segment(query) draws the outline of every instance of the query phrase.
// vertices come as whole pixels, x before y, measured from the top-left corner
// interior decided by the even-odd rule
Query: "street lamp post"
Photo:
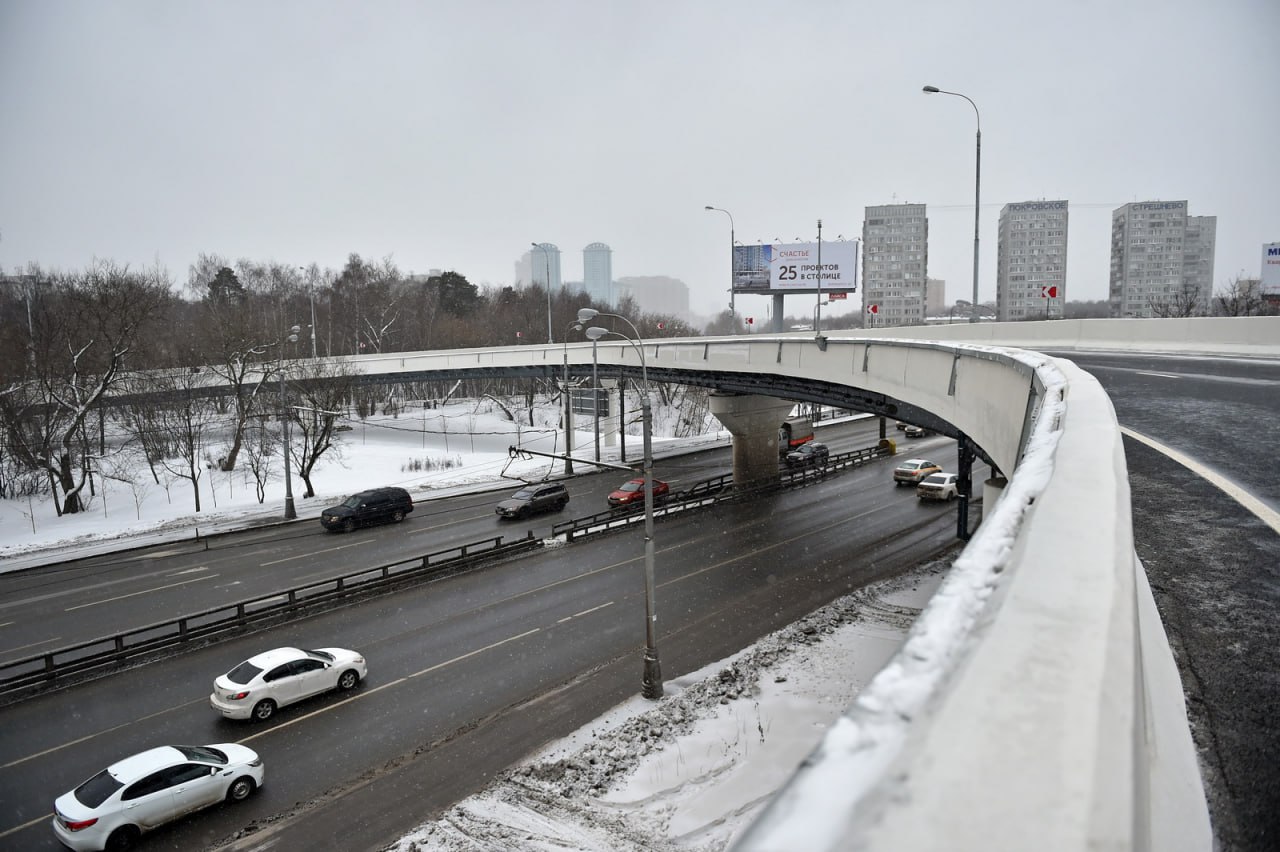
[[[731,226],[730,253],[730,311],[732,323],[732,333],[736,334],[738,325],[735,308],[735,296],[733,276],[733,255],[735,243],[735,231],[733,218],[730,212],[722,208],[706,205],[704,209],[711,211],[715,211],[724,212],[729,218]]]
[[[552,328],[552,307],[550,265],[550,257],[549,252],[546,246],[535,242],[530,244],[535,248],[540,249],[544,255],[546,274],[547,300],[547,317],[548,343],[554,343]]]
[[[643,483],[645,499],[645,550],[644,555],[646,644],[643,661],[642,696],[648,699],[660,699],[664,693],[659,656],[656,640],[656,618],[655,561],[652,438],[652,418],[650,398],[651,389],[647,377],[647,366],[638,330],[628,319],[616,314],[603,314],[592,308],[583,308],[578,311],[578,321],[584,325],[598,316],[613,317],[627,323],[635,335],[635,340],[601,327],[587,327],[586,334],[593,342],[606,335],[614,335],[628,341],[639,353],[645,390],[642,399],[643,467]]]
[[[964,98],[974,109],[977,122],[976,145],[974,249],[973,256],[973,281],[972,308],[970,322],[976,324],[979,320],[978,308],[979,296],[978,290],[979,280],[979,230],[980,196],[981,142],[980,113],[975,103],[967,96],[960,93],[941,90],[934,86],[926,85],[922,88],[925,94],[940,93]]]
[[[822,299],[821,279],[822,275],[821,255],[822,241],[822,219],[817,219],[817,281],[816,288],[817,294],[815,310],[815,337],[821,337],[821,308],[824,303]]]
[[[581,329],[582,325],[575,320],[567,325],[563,343],[563,385],[564,407],[564,421],[566,428],[564,470],[565,475],[572,475],[574,471],[572,456],[574,423],[570,383],[569,363],[567,351],[569,329]]]
[[[284,515],[286,520],[296,519],[297,515],[292,491],[291,472],[291,460],[290,417],[288,413],[285,378],[282,367],[283,349],[285,342],[292,343],[298,341],[299,326],[295,325],[290,328],[289,333],[278,343],[278,353],[277,370],[279,378],[279,388],[281,416],[283,422],[284,476],[286,493]]]

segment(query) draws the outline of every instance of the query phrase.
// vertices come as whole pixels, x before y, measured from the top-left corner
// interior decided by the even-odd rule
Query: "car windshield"
[[[225,677],[233,683],[244,685],[249,683],[264,670],[248,661],[244,661],[226,674]]]
[[[628,493],[640,491],[642,487],[642,482],[632,481],[628,481],[617,490]]]
[[[948,476],[944,474],[934,474],[929,476],[925,479],[923,484],[942,485],[947,484]]]
[[[107,771],[103,770],[76,788],[74,792],[75,798],[82,804],[90,808],[95,808],[99,806],[117,790],[121,788],[123,784],[110,775]]]
[[[173,746],[189,760],[215,763],[224,765],[228,763],[228,756],[220,750],[206,746]]]
[[[325,661],[332,662],[334,661],[334,656],[324,651],[314,650],[307,650],[306,653],[314,657]]]
[[[519,491],[512,495],[511,499],[520,500],[525,500],[532,499],[535,494],[535,489],[527,488]]]
[[[353,495],[345,500],[341,505],[347,508],[357,508],[361,505],[362,499],[357,495]]]

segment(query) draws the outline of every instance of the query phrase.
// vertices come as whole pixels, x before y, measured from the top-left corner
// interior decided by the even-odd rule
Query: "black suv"
[[[351,532],[358,526],[389,521],[399,522],[414,509],[410,494],[405,489],[396,487],[385,487],[359,492],[349,497],[340,504],[326,509],[322,512],[321,523],[326,530]]]
[[[826,445],[816,441],[812,441],[801,445],[787,455],[785,460],[788,467],[795,468],[826,465],[829,458],[829,450]]]
[[[526,486],[496,506],[495,511],[501,518],[523,519],[534,513],[553,510],[562,511],[569,501],[569,495],[564,485],[560,483],[540,483]]]

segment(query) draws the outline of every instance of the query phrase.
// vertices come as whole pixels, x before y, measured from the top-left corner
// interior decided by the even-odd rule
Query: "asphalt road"
[[[1136,548],[1144,565],[1181,674],[1192,733],[1199,754],[1215,833],[1222,852],[1274,852],[1280,843],[1280,535],[1208,481],[1135,439],[1125,438]],[[1140,356],[1098,356],[1075,353],[1068,356],[1095,375],[1111,396],[1120,423],[1185,453],[1235,482],[1274,509],[1280,510],[1280,482],[1275,475],[1275,449],[1280,446],[1280,362],[1239,359]]]
[[[0,661],[9,661],[293,587],[500,536],[511,541],[532,532],[538,537],[549,536],[553,523],[605,510],[607,494],[630,476],[610,471],[577,476],[569,484],[572,499],[565,512],[540,515],[523,522],[499,519],[493,505],[521,485],[516,481],[506,490],[417,503],[414,512],[399,526],[362,528],[350,534],[329,534],[315,521],[217,536],[202,544],[186,542],[85,559],[0,575],[0,622],[6,622]],[[655,467],[656,474],[678,490],[731,469],[730,450],[723,448],[662,459]],[[834,453],[875,445],[879,422],[866,420],[829,427]]]
[[[251,801],[180,822],[147,838],[144,849],[204,849],[253,826],[253,843],[286,824],[288,848],[372,849],[483,784],[535,746],[567,733],[639,688],[643,628],[642,544],[637,529],[540,553],[151,665],[0,709],[0,729],[22,735],[0,737],[0,798],[7,804],[0,826],[0,847],[22,849],[58,849],[47,823],[52,798],[116,758],[161,742],[244,742],[264,754],[268,783]],[[906,569],[954,544],[954,506],[920,504],[912,490],[892,487],[889,460],[744,504],[727,504],[661,521],[658,527],[658,612],[663,668],[668,677],[722,658],[848,590]],[[284,711],[264,727],[221,720],[206,704],[212,677],[265,646],[342,644],[362,650],[370,660],[370,678],[348,701],[330,695]],[[954,465],[954,444],[936,437],[922,443]],[[413,534],[402,525],[382,529],[387,539]],[[362,827],[355,837],[347,827],[358,819]]]

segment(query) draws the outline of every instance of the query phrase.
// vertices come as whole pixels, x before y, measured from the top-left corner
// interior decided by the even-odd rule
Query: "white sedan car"
[[[368,674],[364,656],[354,651],[338,648],[307,650],[290,647],[283,647],[257,654],[216,679],[210,699],[211,706],[227,718],[263,721],[271,717],[277,709],[329,690],[352,690]]]
[[[163,746],[120,760],[55,800],[53,828],[59,842],[77,852],[128,849],[145,832],[197,810],[224,801],[242,802],[264,782],[264,765],[256,752],[239,744],[225,743],[200,746]]]

